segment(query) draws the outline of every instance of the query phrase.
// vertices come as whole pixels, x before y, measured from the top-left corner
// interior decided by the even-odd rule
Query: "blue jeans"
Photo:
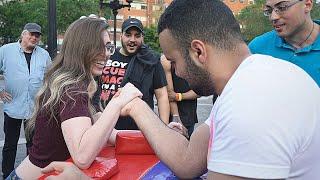
[[[17,175],[15,170],[13,170],[10,174],[5,180],[23,180]]]

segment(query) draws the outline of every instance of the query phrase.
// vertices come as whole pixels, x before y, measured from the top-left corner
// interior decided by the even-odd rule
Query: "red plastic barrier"
[[[93,179],[102,180],[111,178],[112,176],[118,172],[119,172],[119,168],[117,162],[117,160],[113,158],[111,159],[109,159],[101,157],[97,157],[93,162],[91,166],[87,169],[86,170],[82,170],[85,174]],[[49,176],[52,175],[57,175],[60,173],[58,172],[51,172],[40,177],[39,180],[43,180]],[[68,162],[72,162],[72,160],[71,158],[66,161]]]
[[[118,173],[113,176],[112,176],[110,180],[138,180],[139,178],[140,177],[157,163],[159,162],[159,159],[154,155],[116,155],[116,159],[118,160],[118,165],[120,170],[119,173]]]
[[[120,131],[117,135],[116,140],[115,151],[116,155],[153,155],[155,154],[153,150],[141,132],[142,131],[129,130],[131,131]]]
[[[128,180],[134,180],[138,179],[142,175],[150,168],[160,161],[156,156],[154,152],[140,131],[120,131],[117,135],[116,139],[116,143],[115,147],[106,147],[100,152],[98,156],[89,169],[83,171],[86,175],[94,179],[102,179],[121,180],[125,179]],[[59,172],[54,172],[45,175],[38,179],[42,180],[51,175],[57,175]],[[70,159],[66,161],[72,162],[72,160]]]
[[[99,179],[103,180],[104,179],[108,179],[115,174],[119,172],[118,164],[116,159],[106,159],[101,157],[97,157],[95,161],[98,162],[92,164],[89,169],[83,170],[84,173],[88,176],[94,179]]]
[[[118,161],[118,165],[120,170],[118,173],[111,177],[111,180],[136,180],[157,163],[159,162],[159,160],[154,153],[154,152],[140,131],[122,131],[117,134],[115,149],[115,156]]]
[[[99,157],[103,157],[109,159],[115,158],[115,147],[113,146],[107,146],[109,147],[104,147],[98,155]]]

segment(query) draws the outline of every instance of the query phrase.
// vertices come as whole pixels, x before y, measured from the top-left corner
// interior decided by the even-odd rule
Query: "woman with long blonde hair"
[[[40,170],[49,164],[53,161],[64,161],[71,157],[76,165],[80,168],[85,169],[89,167],[97,155],[110,138],[116,133],[113,129],[120,114],[121,109],[134,98],[143,95],[132,84],[128,84],[122,88],[121,92],[115,96],[102,113],[95,114],[91,101],[93,95],[97,88],[93,77],[101,75],[104,65],[106,61],[114,51],[114,47],[111,43],[107,30],[107,24],[103,20],[91,18],[84,18],[76,21],[70,25],[66,32],[60,53],[56,57],[52,65],[45,75],[44,84],[37,95],[35,109],[33,116],[29,123],[27,130],[28,137],[33,137],[33,144],[29,151],[29,155],[23,161],[10,175],[8,179],[13,177],[23,179],[36,179],[42,175]]]

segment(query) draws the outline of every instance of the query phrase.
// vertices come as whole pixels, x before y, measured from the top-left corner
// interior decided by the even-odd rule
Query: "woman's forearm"
[[[88,129],[84,132],[79,143],[78,149],[76,155],[76,163],[79,168],[85,169],[89,167],[95,158],[107,142],[117,121],[119,117],[121,108],[120,107],[117,103],[110,103],[113,101],[111,101],[102,113],[99,119]]]

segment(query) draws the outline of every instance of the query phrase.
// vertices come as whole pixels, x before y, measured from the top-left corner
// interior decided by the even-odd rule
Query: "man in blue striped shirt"
[[[8,44],[0,47],[0,70],[3,72],[5,85],[4,88],[0,89],[0,97],[4,104],[4,125],[5,141],[2,153],[3,158],[2,163],[3,178],[6,178],[14,168],[18,140],[19,140],[21,124],[24,122],[24,127],[27,119],[31,116],[34,104],[34,99],[37,92],[42,85],[44,74],[47,68],[51,63],[51,59],[47,51],[37,45],[41,38],[41,27],[35,23],[27,23],[24,28],[21,34],[21,39],[17,42]],[[27,147],[31,145],[31,143],[27,141]]]

